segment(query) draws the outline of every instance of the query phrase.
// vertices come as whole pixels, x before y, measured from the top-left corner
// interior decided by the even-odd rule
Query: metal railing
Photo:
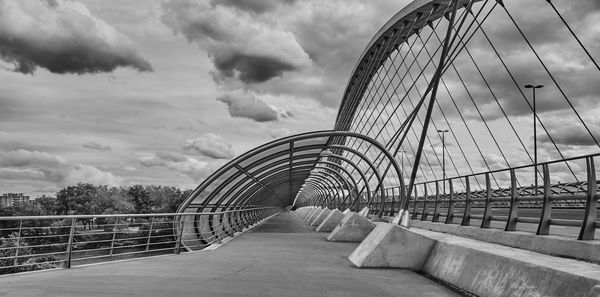
[[[55,268],[68,268],[72,266],[99,262],[155,255],[178,253],[182,251],[200,250],[255,224],[273,213],[279,212],[279,208],[266,207],[235,210],[194,213],[121,214],[107,215],[24,216],[0,217],[0,274]]]
[[[572,236],[582,240],[593,240],[597,229],[600,229],[598,218],[599,182],[596,177],[595,159],[600,158],[600,154],[584,156],[548,162],[538,164],[538,174],[541,178],[539,185],[521,186],[524,181],[531,182],[534,172],[534,164],[450,178],[416,184],[413,192],[409,197],[409,209],[413,220],[440,222],[465,226],[478,226],[482,228],[501,228],[507,231],[532,231],[539,235],[548,235],[552,226],[570,227],[559,230],[561,235]],[[384,213],[390,215],[397,213],[399,206],[398,187],[386,188],[386,196],[384,200]],[[368,205],[372,214],[378,214],[382,201],[374,191],[375,200],[369,205],[362,199],[352,207],[358,210]],[[586,168],[577,172],[585,172],[567,182],[550,182],[559,179],[556,175],[563,173],[560,179],[564,178],[569,168]]]

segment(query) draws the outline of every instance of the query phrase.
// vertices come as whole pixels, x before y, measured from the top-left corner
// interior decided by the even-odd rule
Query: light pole
[[[449,132],[448,128],[444,130],[437,130],[437,132],[442,134],[442,138],[443,156],[442,162],[443,178],[443,191],[445,195],[446,181],[445,183],[446,178],[445,163],[445,133]]]
[[[399,151],[401,154],[401,171],[403,175],[404,173],[404,155],[405,155],[407,151],[405,150],[401,150]]]
[[[537,124],[536,101],[536,89],[542,88],[544,86],[540,84],[538,85],[527,84],[527,85],[523,86],[528,89],[532,89],[533,101],[533,123],[534,145],[534,181],[536,194],[537,196],[538,178],[538,171],[537,166],[538,162],[537,155]]]

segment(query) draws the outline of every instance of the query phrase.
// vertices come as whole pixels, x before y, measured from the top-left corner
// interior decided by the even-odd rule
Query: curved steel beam
[[[378,214],[380,218],[383,214],[384,210],[384,206],[385,190],[383,183],[383,179],[376,167],[366,156],[355,149],[339,145],[329,145],[328,148],[338,149],[346,151],[352,153],[356,155],[367,163],[376,176],[378,180],[378,185],[375,191],[380,190],[380,195],[382,202],[381,208],[379,214]],[[367,206],[368,208],[371,204],[373,198],[369,198]]]
[[[348,175],[348,177],[352,182],[354,190],[358,196],[358,185],[356,181],[352,175],[351,175],[347,169],[340,165],[334,162],[324,161],[318,161],[321,162],[317,164],[317,166],[325,164],[326,165],[334,166],[335,167],[339,169]],[[340,206],[344,204],[348,197],[346,197],[340,204],[341,205],[337,207],[339,208]],[[350,188],[348,183],[349,197],[351,193]],[[327,167],[319,167],[322,168],[329,168]]]
[[[336,195],[335,194],[333,198],[332,196],[332,202],[336,200],[335,199],[339,197],[343,197],[343,184],[338,178],[335,174],[332,174],[326,171],[318,171],[313,174],[310,175],[312,176],[316,176],[325,175],[332,178],[332,179],[336,181],[337,185],[337,187],[335,184],[333,185],[335,189]]]
[[[391,160],[392,160],[391,155],[382,144],[368,136],[357,133],[345,131],[316,131],[318,132],[313,132],[296,135],[273,141],[246,153],[229,162],[212,174],[194,190],[190,196],[180,205],[178,212],[183,212],[197,196],[226,172],[227,172],[241,162],[249,158],[267,150],[296,141],[307,139],[330,137],[348,137],[361,139],[371,144],[381,151]],[[395,161],[391,161],[397,172],[401,184],[403,185],[402,175]],[[403,199],[406,200],[405,194]],[[326,148],[326,144],[322,146]]]

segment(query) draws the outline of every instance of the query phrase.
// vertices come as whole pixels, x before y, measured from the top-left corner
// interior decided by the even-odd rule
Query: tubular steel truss
[[[498,228],[533,231],[540,235],[550,234],[550,225],[578,227],[561,235],[577,235],[579,239],[593,239],[596,233],[598,200],[595,161],[600,155],[600,144],[582,112],[591,97],[597,96],[593,88],[586,90],[570,79],[574,70],[555,61],[573,62],[591,86],[600,85],[600,68],[592,51],[587,48],[588,41],[578,37],[578,28],[569,24],[570,16],[549,0],[415,0],[392,17],[375,35],[362,53],[348,81],[337,116],[334,130],[302,134],[268,143],[233,160],[203,182],[180,208],[180,212],[219,211],[269,205],[279,207],[312,205],[332,208],[362,210],[365,206],[378,217],[412,213],[412,219],[430,220]],[[527,26],[535,18],[518,5],[535,6],[536,17],[548,23],[546,37],[554,42],[550,47]],[[558,119],[585,144],[575,147],[563,134]],[[541,101],[536,103],[536,88]],[[538,141],[543,145],[538,153]],[[565,210],[553,213],[557,207]]]
[[[600,145],[583,113],[581,92],[597,97],[593,87],[583,91],[567,78],[574,73],[555,61],[563,58],[565,65],[576,60],[583,65],[578,69],[592,85],[600,83],[600,68],[593,53],[585,46],[592,43],[579,37],[577,28],[569,24],[570,19],[554,1],[446,0],[414,0],[390,19],[375,35],[363,51],[346,87],[334,129],[359,133],[380,141],[401,165],[407,187],[392,184],[399,179],[394,172],[387,173],[389,164],[380,151],[351,140],[340,140],[336,143],[362,152],[379,167],[386,168],[385,197],[376,203],[376,209],[398,210],[392,203],[398,190],[406,190],[409,206],[413,219],[438,221],[443,216],[445,223],[455,223],[453,218],[462,218],[461,224],[470,225],[473,218],[480,226],[517,230],[517,222],[533,224],[538,235],[550,234],[550,225],[580,227],[580,232],[568,232],[580,239],[593,239],[597,222],[597,203],[594,159],[598,157]],[[554,122],[564,117],[572,127],[563,129],[580,137],[585,144],[574,149]],[[529,31],[531,21],[552,23],[543,33]],[[541,153],[543,162],[538,162],[538,144],[540,138],[545,144]],[[535,102],[536,87],[545,101]],[[348,154],[348,158],[363,166],[362,160]],[[552,208],[570,209],[552,215]],[[536,11],[535,16],[523,9],[523,5]],[[380,180],[372,174],[368,179],[373,184]],[[546,45],[555,39],[550,53]],[[536,35],[545,35],[550,41],[542,40]],[[444,142],[444,132],[449,133]]]

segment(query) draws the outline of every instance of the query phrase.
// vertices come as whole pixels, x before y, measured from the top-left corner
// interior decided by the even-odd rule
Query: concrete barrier
[[[304,218],[304,217],[308,212],[312,210],[312,208],[310,207],[302,207],[304,208],[297,209],[296,212],[300,217]]]
[[[327,238],[327,240],[331,241],[354,242],[360,242],[375,228],[375,224],[364,217],[354,212],[350,212],[345,215],[336,228],[331,232]]]
[[[319,208],[321,209],[317,209],[311,217],[307,221],[308,224],[310,225],[319,217],[322,212],[326,210],[325,208]]]
[[[314,210],[307,216],[306,221],[308,223],[312,222],[312,220],[314,220],[316,215],[318,215],[322,210],[322,208],[315,208],[315,210]]]
[[[337,209],[333,209],[323,221],[316,229],[315,231],[318,232],[330,232],[335,229],[335,228],[344,217],[344,214]]]
[[[408,230],[397,225],[388,223],[380,223],[374,228],[349,257],[349,260],[358,267],[383,267],[404,268],[416,271],[420,271],[435,243],[435,240]]]
[[[303,217],[303,219],[308,220],[309,218],[314,212],[315,211],[319,208],[316,207],[314,207],[310,209]]]
[[[522,296],[553,296],[588,297],[596,286],[600,284],[600,266],[576,260],[561,258],[456,236],[412,228],[412,230],[435,239],[437,243],[432,250],[422,271],[437,278],[453,284],[477,295],[495,297]]]
[[[322,210],[311,223],[310,225],[315,227],[320,225],[324,219],[328,216],[331,211],[327,208],[326,208]]]
[[[368,207],[365,207],[359,211],[358,214],[364,217],[368,217],[369,213],[369,211],[370,211]]]
[[[351,262],[360,267],[390,267],[407,268],[427,274],[478,296],[500,297],[519,296],[533,296],[556,297],[562,296],[577,297],[598,297],[600,290],[600,265],[571,259],[562,258],[467,238],[416,228],[405,229],[392,224],[378,223],[376,228],[364,240],[349,258]]]

